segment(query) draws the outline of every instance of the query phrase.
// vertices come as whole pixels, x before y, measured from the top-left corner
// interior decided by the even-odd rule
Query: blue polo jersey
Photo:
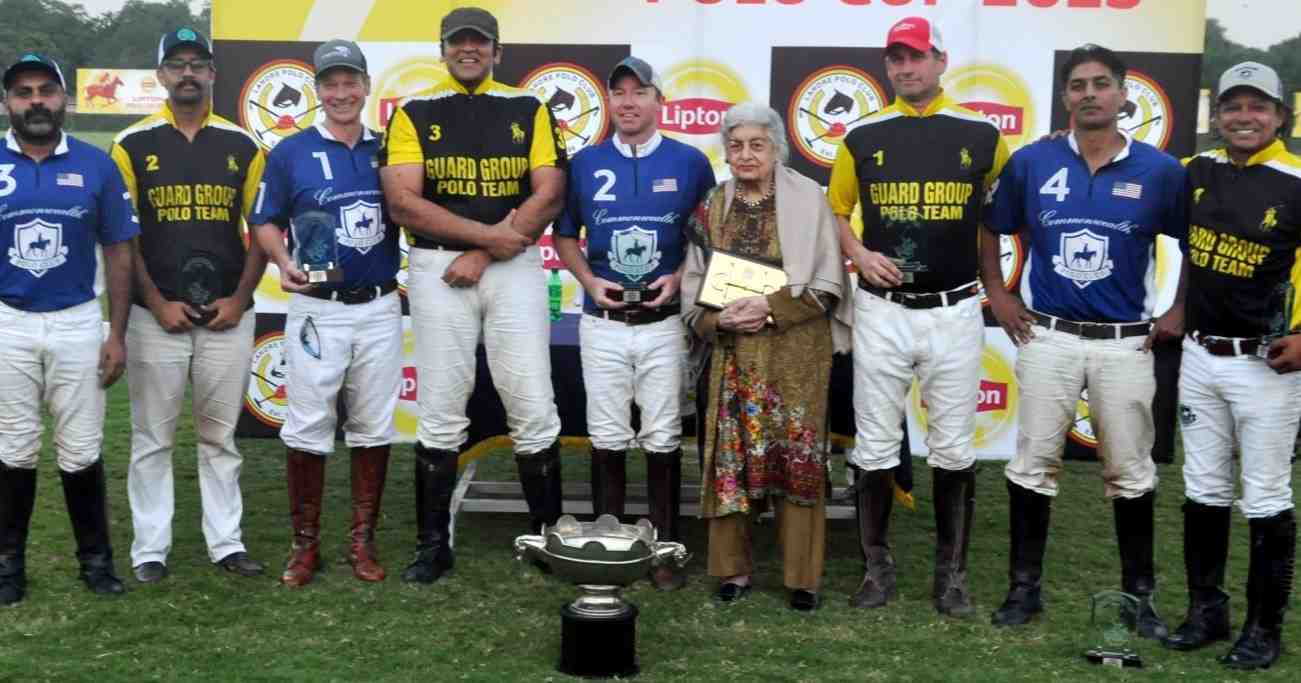
[[[82,304],[95,298],[96,244],[109,245],[131,239],[139,233],[139,223],[125,185],[111,158],[99,149],[65,134],[50,156],[38,163],[23,153],[11,129],[0,152],[0,247],[6,255],[0,265],[0,301],[10,307],[31,312],[51,312]]]
[[[253,225],[272,223],[284,229],[290,228],[295,217],[310,211],[324,211],[335,218],[339,258],[345,279],[334,287],[345,288],[380,285],[394,278],[399,266],[399,230],[389,222],[378,173],[379,136],[365,128],[362,137],[352,148],[334,138],[322,123],[282,140],[271,152],[249,222]],[[292,252],[294,245],[291,228],[289,243]]]
[[[1091,175],[1073,133],[1062,138],[1033,143],[1016,151],[996,182],[986,213],[986,225],[1002,235],[1020,232],[1030,241],[1029,255],[1021,282],[1021,295],[1027,307],[1045,314],[1076,321],[1101,322],[1127,322],[1151,319],[1155,302],[1155,239],[1160,232],[1183,240],[1187,231],[1187,173],[1176,159],[1149,145],[1126,138],[1126,147],[1110,162]]]
[[[712,167],[703,153],[693,147],[657,134],[636,149],[617,140],[617,134],[601,144],[581,150],[569,163],[566,206],[553,225],[557,235],[578,238],[581,226],[587,228],[587,259],[595,275],[615,283],[648,285],[660,277],[678,270],[686,252],[685,225],[690,214],[716,182]],[[589,296],[584,305],[585,312],[595,312],[599,309]]]

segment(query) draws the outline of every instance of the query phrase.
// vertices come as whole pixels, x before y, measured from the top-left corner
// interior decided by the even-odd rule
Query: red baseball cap
[[[932,49],[941,52],[945,51],[939,28],[926,19],[919,17],[906,17],[893,25],[889,31],[886,41],[886,49],[895,44],[901,44],[922,52],[926,52]]]

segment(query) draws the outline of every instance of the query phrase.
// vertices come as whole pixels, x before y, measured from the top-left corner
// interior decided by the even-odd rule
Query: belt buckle
[[[1273,341],[1280,337],[1269,335],[1265,335],[1258,338],[1258,345],[1253,355],[1257,358],[1264,360],[1269,359],[1269,348]]]

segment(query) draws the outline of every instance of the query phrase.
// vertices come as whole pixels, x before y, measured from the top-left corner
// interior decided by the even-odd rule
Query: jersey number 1
[[[320,151],[311,153],[313,157],[318,159],[320,163],[324,179],[327,180],[333,180],[333,176],[328,157],[326,152]]]

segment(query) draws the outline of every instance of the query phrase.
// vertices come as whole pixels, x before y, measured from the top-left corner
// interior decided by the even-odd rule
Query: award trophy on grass
[[[191,250],[183,260],[180,273],[180,299],[201,314],[195,321],[204,325],[216,315],[215,311],[205,310],[205,307],[214,302],[221,287],[221,279],[215,256],[205,251]]]
[[[292,236],[294,240],[296,265],[307,275],[309,283],[313,284],[342,282],[344,274],[339,261],[337,236],[338,222],[334,215],[323,211],[309,211],[294,217],[291,221]]]
[[[1131,646],[1135,633],[1135,627],[1140,601],[1133,595],[1117,591],[1104,591],[1091,596],[1091,626],[1099,643],[1085,652],[1085,657],[1092,663],[1119,668],[1143,668],[1142,659]]]
[[[634,525],[622,524],[614,516],[606,514],[591,522],[579,522],[571,515],[562,516],[553,527],[544,527],[541,534],[520,536],[515,539],[516,558],[522,560],[527,557],[546,563],[557,577],[577,585],[580,597],[561,608],[562,626],[561,657],[557,667],[564,674],[586,678],[633,677],[640,671],[636,650],[636,621],[639,611],[636,605],[624,601],[620,595],[622,588],[646,576],[651,568],[667,562],[681,568],[690,557],[681,543],[657,541],[655,528],[644,518]]]

